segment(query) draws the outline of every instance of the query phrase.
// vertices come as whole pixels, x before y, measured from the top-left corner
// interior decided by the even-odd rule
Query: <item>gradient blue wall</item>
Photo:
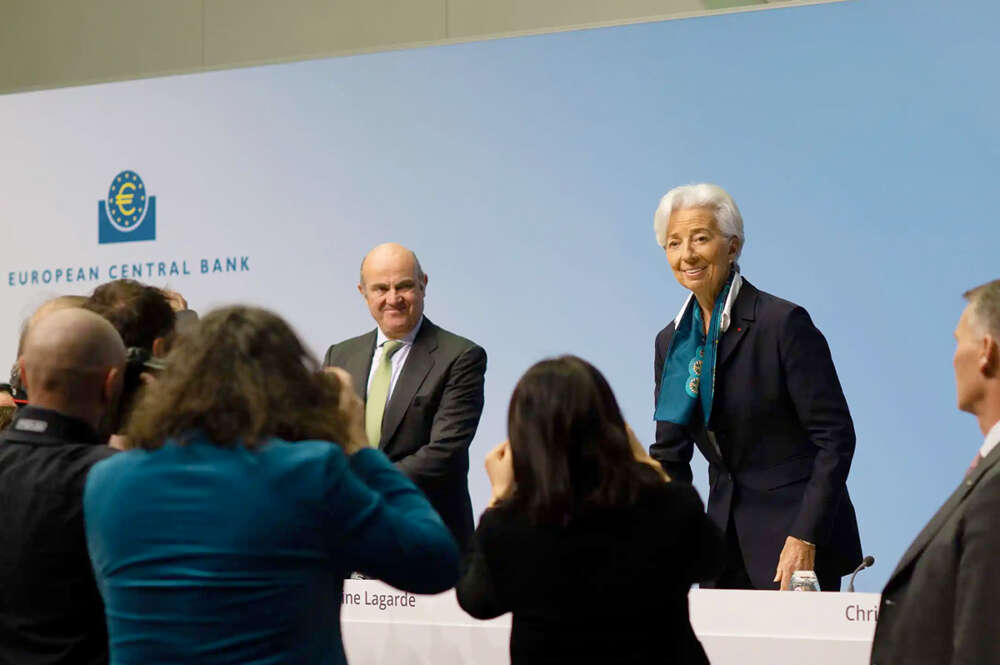
[[[557,353],[579,353],[606,372],[639,436],[652,440],[652,339],[684,299],[652,235],[652,213],[660,195],[674,185],[708,179],[728,188],[742,208],[748,230],[743,272],[756,286],[806,306],[829,340],[858,429],[858,448],[849,484],[860,517],[864,549],[879,561],[857,586],[878,591],[908,543],[959,480],[982,438],[972,418],[955,411],[951,337],[965,288],[996,277],[1000,229],[992,211],[1000,141],[996,121],[999,5],[990,1],[862,0],[851,2],[468,44],[2,97],[0,101],[0,216],[9,232],[0,250],[0,301],[11,320],[0,333],[0,348],[14,349],[18,319],[47,294],[90,291],[94,284],[10,287],[8,272],[33,268],[237,254],[251,256],[251,273],[217,276],[196,274],[169,279],[198,309],[243,300],[275,308],[292,320],[315,351],[372,325],[355,287],[360,256],[373,244],[392,238],[416,249],[430,277],[427,312],[437,323],[479,341],[490,352],[486,411],[472,453],[471,487],[478,510],[490,495],[480,458],[505,435],[506,402],[517,377],[535,360]],[[115,172],[137,169],[158,201],[158,241],[98,247],[94,209]],[[695,471],[704,497],[704,463]]]

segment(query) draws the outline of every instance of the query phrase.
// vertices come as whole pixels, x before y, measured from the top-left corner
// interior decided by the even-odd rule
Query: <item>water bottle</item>
[[[795,591],[819,592],[820,588],[817,577],[814,571],[810,570],[802,570],[798,571],[794,571],[790,583],[790,590]]]

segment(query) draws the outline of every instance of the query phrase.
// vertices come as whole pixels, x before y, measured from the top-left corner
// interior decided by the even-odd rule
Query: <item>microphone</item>
[[[859,572],[874,565],[875,561],[874,556],[868,555],[863,560],[859,566],[855,569],[850,578],[848,589],[848,592],[854,592],[854,581]]]

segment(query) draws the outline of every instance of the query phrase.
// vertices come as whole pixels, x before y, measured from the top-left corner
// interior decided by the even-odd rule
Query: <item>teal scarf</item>
[[[683,425],[690,423],[696,407],[700,399],[705,425],[710,420],[714,393],[716,358],[723,310],[736,272],[732,272],[715,302],[707,336],[703,333],[704,327],[702,313],[696,299],[692,297],[674,331],[664,364],[654,417],[655,421],[667,421]]]

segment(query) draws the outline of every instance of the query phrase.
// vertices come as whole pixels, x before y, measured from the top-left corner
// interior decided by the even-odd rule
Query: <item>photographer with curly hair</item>
[[[344,575],[355,570],[415,593],[437,593],[452,587],[458,577],[458,550],[448,530],[422,494],[379,450],[367,446],[363,407],[343,370],[322,370],[288,325],[275,314],[251,307],[232,307],[212,312],[174,345],[160,379],[148,387],[133,413],[127,432],[131,449],[94,467],[88,480],[84,500],[89,551],[107,611],[111,661],[147,664],[265,662],[344,663],[338,623]]]

